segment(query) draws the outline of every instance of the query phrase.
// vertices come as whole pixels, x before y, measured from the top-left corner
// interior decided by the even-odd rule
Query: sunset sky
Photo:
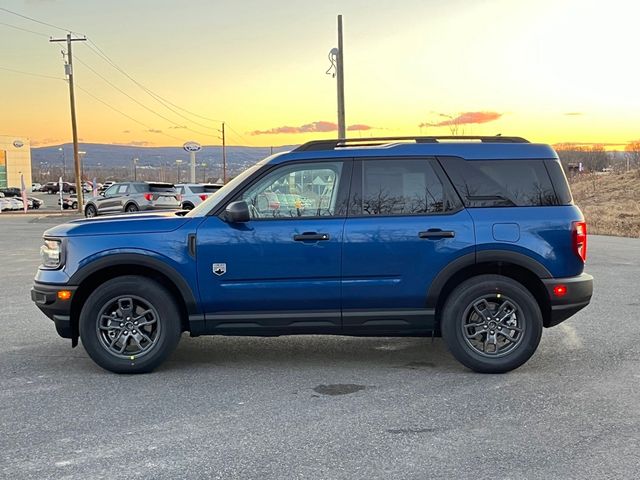
[[[71,138],[68,95],[60,43],[49,44],[47,36],[64,36],[65,31],[12,15],[1,8],[86,35],[92,42],[74,42],[79,137],[85,142],[143,145],[178,145],[187,140],[218,145],[219,119],[228,122],[229,145],[283,145],[336,136],[335,80],[324,72],[329,68],[328,51],[336,45],[336,14],[344,15],[345,43],[346,118],[350,136],[429,135],[449,134],[453,118],[460,134],[517,135],[541,142],[605,143],[616,149],[640,137],[639,5],[633,0],[586,1],[582,0],[412,0],[272,1],[150,0],[2,0],[0,10],[0,134],[29,136],[35,146],[70,142]],[[161,98],[154,97],[108,63],[101,52],[133,79]],[[13,70],[51,77],[30,76]]]

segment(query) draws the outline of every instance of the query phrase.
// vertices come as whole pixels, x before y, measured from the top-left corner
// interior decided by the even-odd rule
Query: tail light
[[[202,201],[205,201],[208,197],[208,195],[206,194],[200,194],[199,196]]]
[[[582,260],[584,262],[586,261],[587,253],[587,229],[586,222],[582,221],[572,223],[573,231],[573,245],[574,251]]]
[[[153,197],[153,194],[151,193],[145,193],[144,196],[145,200],[150,201],[152,201]]]

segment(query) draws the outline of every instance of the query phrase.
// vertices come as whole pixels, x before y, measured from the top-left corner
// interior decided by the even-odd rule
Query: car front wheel
[[[87,218],[91,218],[97,216],[97,212],[96,207],[95,207],[92,205],[88,205],[85,210],[85,215]]]
[[[483,373],[503,373],[517,368],[523,364],[533,355],[540,341],[543,323],[540,308],[532,294],[521,284],[510,278],[499,275],[480,275],[471,278],[460,284],[448,297],[443,309],[441,326],[443,338],[454,357],[464,365],[475,371]]]
[[[117,373],[149,373],[166,360],[178,344],[181,333],[180,313],[171,293],[158,283],[148,278],[136,276],[121,276],[108,281],[97,288],[88,298],[82,308],[80,316],[80,336],[84,347],[91,358],[102,368]]]

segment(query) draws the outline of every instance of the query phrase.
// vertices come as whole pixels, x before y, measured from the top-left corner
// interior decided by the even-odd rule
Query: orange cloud
[[[367,131],[373,129],[374,127],[368,125],[362,124],[354,124],[347,127],[348,132],[349,131]]]
[[[482,112],[464,112],[455,117],[442,114],[437,114],[442,117],[447,117],[447,119],[439,122],[433,123],[426,122],[419,125],[419,127],[437,127],[457,125],[477,124],[486,123],[497,120],[504,114],[495,112],[480,111]]]
[[[324,133],[337,131],[338,127],[336,123],[325,121],[316,121],[311,123],[298,126],[284,126],[272,128],[268,130],[256,130],[249,133],[252,135],[290,134],[309,133]],[[372,129],[375,127],[363,124],[354,124],[347,127],[347,130],[352,131],[363,131]]]

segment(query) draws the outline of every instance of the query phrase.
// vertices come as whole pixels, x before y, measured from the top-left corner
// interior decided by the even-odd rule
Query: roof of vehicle
[[[454,156],[472,160],[557,159],[557,154],[550,145],[531,143],[521,137],[483,136],[448,136],[438,137],[413,136],[411,137],[386,137],[320,140],[306,143],[291,151],[272,155],[267,161],[271,163],[278,163],[290,160],[305,159],[330,158],[397,156]]]

